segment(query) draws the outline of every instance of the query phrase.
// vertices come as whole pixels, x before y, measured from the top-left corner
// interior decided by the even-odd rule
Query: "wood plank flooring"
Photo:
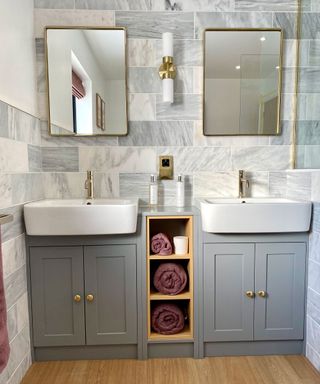
[[[171,359],[152,359],[144,361],[132,360],[75,361],[33,363],[21,384],[212,384],[316,384],[320,383],[320,375],[303,356],[264,356],[246,357],[223,357],[200,359],[181,358]]]

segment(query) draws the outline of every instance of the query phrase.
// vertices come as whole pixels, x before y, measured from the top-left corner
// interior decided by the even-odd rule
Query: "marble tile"
[[[75,8],[82,9],[108,10],[141,10],[143,11],[150,10],[150,0],[75,0]]]
[[[319,355],[320,353],[320,327],[311,317],[307,316],[307,337],[308,343]]]
[[[100,198],[104,198],[119,197],[120,193],[119,178],[119,173],[97,172],[94,175],[94,189],[95,197]]]
[[[194,145],[199,146],[240,146],[238,147],[245,146],[250,146],[265,145],[265,146],[269,144],[269,137],[265,136],[204,136],[203,131],[202,121],[194,121]]]
[[[283,67],[295,67],[296,65],[296,50],[297,40],[291,39],[292,40],[286,39],[283,42]],[[301,53],[304,47],[300,46]],[[301,57],[306,55],[301,55]]]
[[[317,13],[313,12],[311,13],[304,13],[302,14],[301,23],[302,26],[301,31],[301,39],[309,39],[314,40],[319,39],[319,28],[318,28],[320,21],[320,13]]]
[[[315,231],[310,235],[309,242],[309,248],[310,246],[309,253],[309,258],[319,263],[320,265],[320,233]],[[320,307],[320,303],[319,301],[319,305]]]
[[[19,236],[25,232],[25,230],[23,218],[23,205],[19,205],[17,206],[13,206],[8,208],[0,209],[0,214],[12,214],[14,218],[13,222],[11,222],[7,224],[1,228],[2,234],[2,241],[5,242]]]
[[[9,337],[10,343],[14,337],[23,330],[24,327],[29,324],[28,298],[26,291],[17,302],[12,306],[8,312],[8,325]]]
[[[287,198],[307,200],[311,200],[311,173],[309,172],[289,171],[287,174]]]
[[[296,13],[280,12],[278,13],[274,13],[273,16],[273,25],[271,25],[275,28],[279,28],[283,29],[284,33],[284,38],[287,39],[295,39],[296,37],[296,25],[297,15]]]
[[[313,228],[312,229],[317,232],[320,233],[320,203],[316,202],[314,202],[313,205],[313,220],[312,224]],[[319,291],[320,293],[320,290]]]
[[[146,68],[140,67],[133,68],[129,68],[128,75],[128,89],[129,93],[162,93],[162,82],[159,76],[158,72],[158,68],[154,68],[150,67]],[[174,86],[175,92],[180,93],[193,93],[193,69],[185,67],[177,67],[177,76],[174,82]]]
[[[1,101],[0,102],[0,137],[4,137],[7,138],[9,137],[8,124],[8,105],[5,103]]]
[[[203,30],[207,28],[255,28],[272,27],[272,12],[221,12],[223,13],[215,12],[197,12],[195,15],[195,20],[196,38],[202,39]]]
[[[48,172],[46,173],[42,173],[42,181],[44,188],[44,194],[45,198],[61,199],[76,198],[86,198],[86,191],[84,187],[84,183],[86,178],[86,172],[54,172],[52,173]]]
[[[282,90],[281,88],[282,93],[294,93],[295,89],[294,84],[295,86],[295,68],[283,68],[282,71]]]
[[[164,103],[162,100],[162,95],[157,95],[156,100],[156,116],[157,120],[200,120],[201,116],[202,106],[202,99],[200,95],[192,95],[174,94],[174,103],[172,104]]]
[[[31,353],[27,353],[27,354],[25,357],[16,369],[13,374],[8,381],[7,384],[19,384],[21,383],[23,378],[31,365],[32,364]]]
[[[175,173],[190,174],[194,172],[217,171],[231,171],[231,149],[227,147],[158,147],[157,151],[157,155],[174,155],[174,167]]]
[[[318,40],[311,40],[313,41],[309,41],[310,46],[309,50],[308,54],[309,53],[308,57],[309,59],[308,64],[311,66],[317,66],[317,68],[320,64],[320,41]],[[302,42],[304,42],[303,39]]]
[[[310,56],[310,40],[300,40],[299,45],[300,54],[299,55],[299,63],[301,67],[305,67],[311,65],[309,64]]]
[[[97,26],[102,27],[111,26],[115,26],[114,19],[114,12],[106,10],[80,10],[48,9],[34,9],[34,20],[35,38],[43,38],[44,36],[45,27],[49,25],[60,26]]]
[[[281,97],[281,115],[280,115],[282,120],[291,120],[291,121],[295,119],[295,112],[294,114],[295,108],[294,109],[295,101],[295,96],[292,92],[292,94],[282,94]]]
[[[28,151],[29,171],[32,172],[41,172],[42,170],[42,154],[41,147],[30,145],[28,145]]]
[[[319,312],[320,310],[320,291],[319,293],[310,288],[308,288],[307,295],[307,301],[313,305]]]
[[[195,174],[193,179],[194,185],[193,184],[194,197],[238,197],[238,172],[232,171],[234,172],[199,172]]]
[[[193,93],[202,95],[203,93],[203,80],[204,82],[203,75],[203,67],[193,67]]]
[[[305,160],[304,167],[308,169],[319,169],[320,167],[320,155],[319,157],[320,149],[320,145],[308,145],[306,146],[305,147]]]
[[[15,108],[9,107],[8,117],[9,131],[10,138],[30,144],[37,145],[41,145],[41,140],[40,123],[39,119],[38,119],[33,116]]]
[[[308,275],[308,286],[318,293],[320,293],[320,264],[313,261],[314,260],[309,260]],[[320,343],[319,346],[320,348]]]
[[[26,262],[25,234],[23,234],[6,242],[2,243],[3,267],[3,274],[4,278],[8,277],[8,276],[22,267]]]
[[[263,171],[284,170],[289,168],[290,164],[290,146],[269,146],[247,147],[232,147],[232,165],[233,169],[244,169],[248,171]]]
[[[44,8],[55,9],[53,8],[62,9],[73,9],[74,7],[75,0],[34,0],[34,8]]]
[[[292,133],[294,121],[281,121],[280,124],[281,134],[277,136],[270,136],[270,142],[269,140],[270,145],[290,145],[292,140]]]
[[[261,1],[253,0],[235,0],[235,9],[238,11],[275,11],[273,12],[280,11],[297,11],[298,7],[297,0],[259,0]]]
[[[0,138],[0,172],[8,173],[15,172],[28,172],[28,153],[27,144],[25,143],[2,138]],[[16,155],[19,154],[19,156]]]
[[[317,352],[316,352],[314,348],[313,349],[309,343],[307,343],[306,346],[306,356],[308,359],[319,372],[320,370],[320,354]]]
[[[271,171],[273,172],[269,172],[269,195],[273,197],[280,197],[284,198],[286,197],[287,187],[287,176],[286,172],[282,171],[283,172]]]
[[[6,298],[7,308],[9,309],[27,290],[26,268],[25,265],[4,279],[5,290],[6,294]]]
[[[156,106],[156,95],[148,94],[128,94],[129,108],[129,121],[149,121],[155,120]]]
[[[297,142],[301,145],[320,145],[320,122],[318,121],[298,121],[297,124]]]
[[[311,10],[314,12],[320,12],[320,2],[319,4],[318,0],[311,0]]]
[[[234,0],[182,0],[178,1],[172,0],[151,0],[151,9],[157,11],[167,10],[168,11],[196,11],[200,10],[207,11],[221,11],[219,12],[234,10]]]
[[[12,174],[12,204],[20,204],[42,199],[44,196],[42,181],[40,173],[30,173],[26,174]]]
[[[177,201],[176,186],[176,180],[159,180],[159,204],[167,206],[176,206]],[[193,177],[189,175],[184,175],[184,182],[185,204],[186,206],[190,206],[192,204],[193,188]]]
[[[320,74],[320,70],[317,68],[301,68],[299,72],[299,91],[302,93],[320,93],[320,82],[319,78]]]
[[[74,147],[61,147],[57,148],[51,147],[46,147],[42,149],[42,168],[44,172],[64,171],[67,172],[74,172],[79,170],[79,157],[78,148]]]
[[[180,66],[202,66],[203,62],[202,58],[203,54],[202,49],[202,40],[174,40],[173,44],[174,58],[175,65]],[[162,62],[162,40],[156,40],[156,59],[158,65]]]
[[[142,121],[140,122],[130,122],[129,129],[130,134],[127,136],[119,137],[119,145],[122,146],[192,146],[193,142],[193,123],[189,121],[167,121],[163,122],[159,121]]]
[[[155,67],[161,63],[161,60],[157,60],[156,56],[157,48],[157,41],[153,39],[127,39],[128,49],[128,63],[129,67]]]
[[[11,175],[2,173],[0,173],[0,197],[1,195],[0,204],[0,209],[3,208],[7,207],[12,205],[12,192]]]
[[[146,13],[138,12],[115,12],[115,22],[117,26],[127,27],[128,31],[128,38],[162,38],[163,31],[172,32],[175,39],[193,39],[194,35],[194,24],[193,13],[189,12],[179,13],[157,12],[150,12]]]
[[[2,383],[9,383],[15,373],[17,368],[22,361],[25,364],[30,364],[30,341],[29,326],[26,326],[12,341],[10,344],[10,357],[7,366],[1,375]],[[28,363],[24,362],[28,355]]]
[[[156,172],[156,150],[151,148],[137,147],[112,147],[108,148],[96,147],[79,147],[80,167],[80,171],[85,171],[89,169],[94,171],[107,172],[139,173],[148,172],[152,173]]]
[[[312,173],[312,201],[315,201],[320,202],[320,173],[319,171]]]
[[[263,172],[246,172],[246,176],[249,182],[249,187],[247,191],[247,195],[250,197],[265,197],[269,196],[269,173],[265,171]]]

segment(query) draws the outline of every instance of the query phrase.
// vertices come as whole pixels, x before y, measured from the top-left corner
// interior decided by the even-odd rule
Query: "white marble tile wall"
[[[232,176],[239,167],[250,171],[255,182],[250,193],[254,196],[260,196],[274,188],[270,183],[271,178],[269,172],[282,171],[290,168],[290,153],[293,97],[292,76],[295,63],[295,27],[297,7],[297,0],[276,1],[246,0],[191,0],[183,1],[161,0],[75,0],[71,1],[35,0],[35,30],[38,72],[38,97],[42,122],[42,168],[56,180],[51,186],[46,184],[45,191],[47,198],[64,194],[83,196],[83,171],[93,169],[108,180],[111,173],[113,182],[106,188],[98,188],[100,193],[130,195],[137,195],[145,188],[151,172],[156,172],[158,156],[162,154],[174,154],[175,173],[182,173],[188,177],[190,197],[204,191],[208,173],[211,178],[221,180],[221,172]],[[126,26],[128,31],[128,66],[129,135],[125,137],[84,139],[66,138],[50,138],[46,132],[47,112],[46,108],[44,50],[43,41],[45,25],[83,25]],[[279,137],[206,137],[202,135],[202,30],[208,27],[282,27],[285,32],[285,73],[283,85],[282,119],[283,135]],[[161,102],[161,82],[158,77],[157,68],[161,61],[161,34],[165,31],[172,31],[174,35],[174,56],[179,71],[175,86],[175,104],[168,106]],[[219,191],[212,181],[211,192],[226,195],[231,187],[218,181]],[[162,185],[170,197],[174,187],[174,182],[167,182]],[[57,180],[62,180],[68,192],[62,192],[65,187],[59,187]],[[36,159],[40,155],[31,149]],[[77,186],[75,175],[79,171]],[[163,198],[166,203],[174,200]]]
[[[41,172],[41,143],[40,120],[5,103],[0,100],[0,213],[12,213],[14,217],[14,222],[1,227],[4,278],[7,307],[8,326],[11,352],[9,361],[7,366],[0,376],[0,384],[19,383],[31,363],[31,357],[27,295],[26,264],[26,257],[24,227],[22,215],[22,205],[26,202],[39,199],[44,196]]]

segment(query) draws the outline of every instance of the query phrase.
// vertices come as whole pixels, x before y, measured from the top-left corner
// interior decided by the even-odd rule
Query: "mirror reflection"
[[[50,28],[46,28],[49,111],[49,126],[50,134],[57,135],[89,136],[94,135],[127,135],[126,65],[126,31],[122,28],[95,29],[77,28]]]
[[[280,134],[279,124],[281,84],[281,60],[282,38],[281,30],[215,30],[211,29],[205,31],[204,47],[205,51],[204,88],[204,135],[275,135]]]

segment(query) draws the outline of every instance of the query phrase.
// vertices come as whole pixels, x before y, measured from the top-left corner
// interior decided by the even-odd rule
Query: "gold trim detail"
[[[282,88],[282,78],[283,62],[284,40],[284,36],[282,28],[207,28],[203,30],[203,69],[203,81],[202,104],[202,118],[203,122],[202,127],[202,131],[204,136],[277,136],[281,135],[280,117],[281,111],[282,100],[281,96]],[[229,32],[227,31],[233,32],[255,31],[276,32],[280,32],[280,52],[279,71],[278,101],[277,124],[276,133],[274,134],[258,133],[260,134],[242,134],[238,133],[226,134],[206,134],[205,131],[205,72],[205,68],[206,56],[205,52],[206,38],[206,32],[211,32]]]
[[[164,56],[163,59],[163,63],[160,65],[159,70],[159,75],[161,79],[161,80],[166,79],[175,79],[176,77],[176,67],[173,63],[173,57],[171,56]]]
[[[128,67],[127,41],[127,28],[123,27],[108,27],[86,26],[47,26],[44,28],[45,32],[45,51],[46,73],[47,100],[48,122],[48,131],[50,136],[57,137],[73,137],[77,138],[86,137],[96,137],[107,136],[111,137],[113,136],[117,137],[122,136],[127,136],[129,132],[128,131]],[[84,30],[120,30],[124,31],[125,36],[124,43],[125,71],[125,83],[126,95],[125,102],[126,106],[125,110],[126,116],[127,128],[126,133],[122,134],[106,134],[108,133],[85,135],[87,134],[79,134],[71,133],[67,135],[56,134],[52,133],[51,128],[50,104],[49,85],[48,55],[48,31],[53,29],[58,29],[56,30],[66,29],[73,30],[77,29]]]

